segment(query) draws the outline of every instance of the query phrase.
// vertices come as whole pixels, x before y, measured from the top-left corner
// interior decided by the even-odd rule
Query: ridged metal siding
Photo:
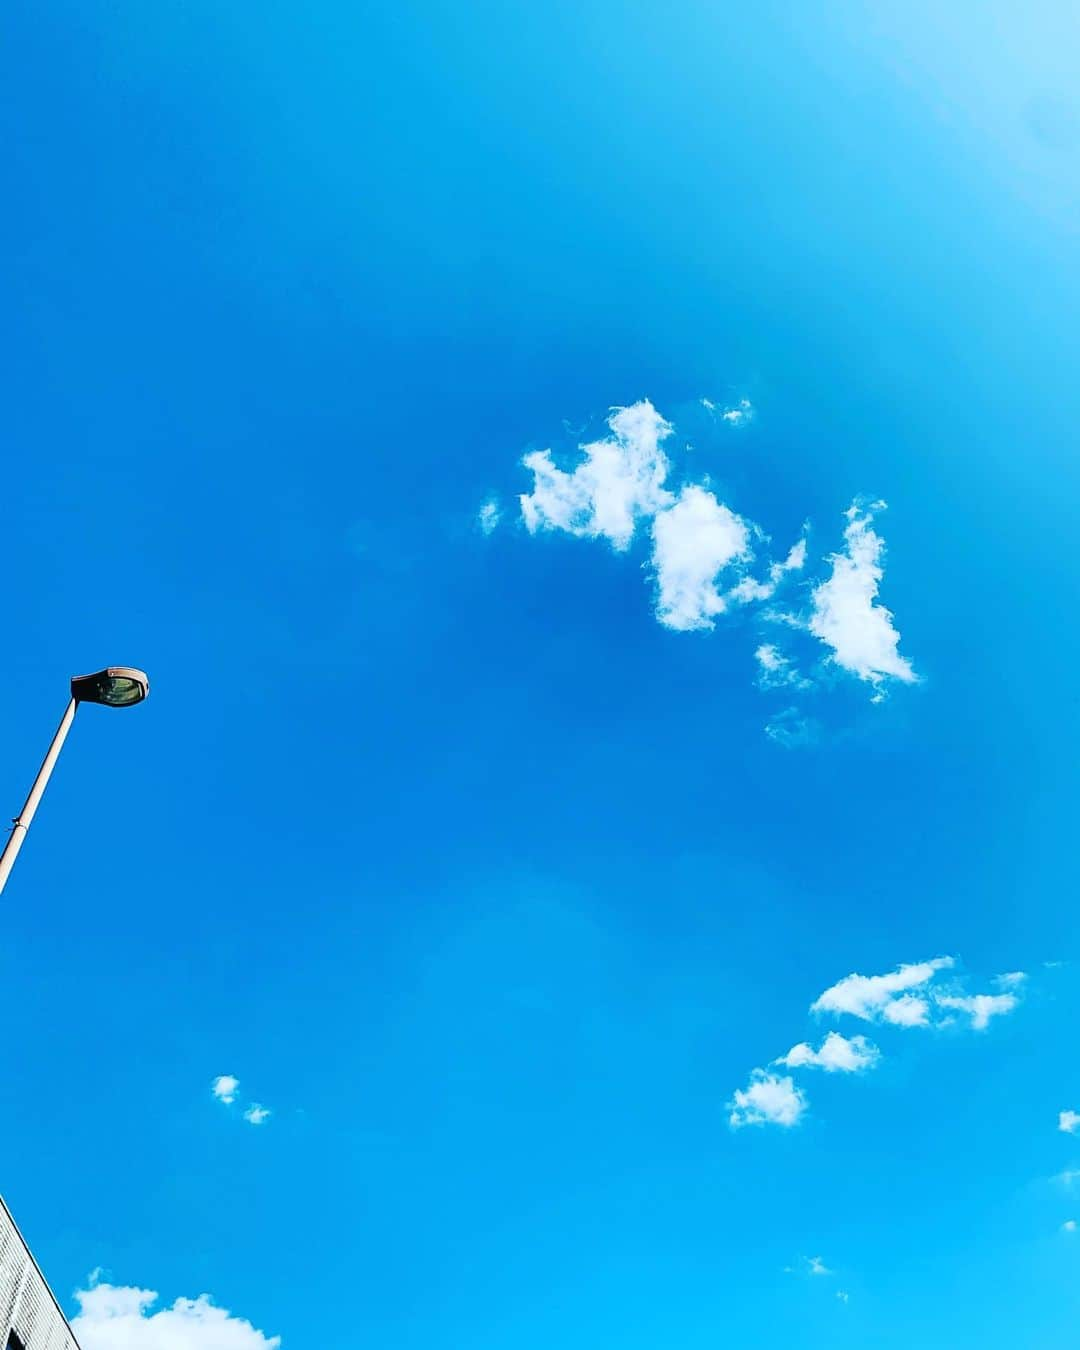
[[[24,1350],[80,1350],[73,1334],[4,1203],[0,1198],[0,1350],[7,1350],[13,1330]]]

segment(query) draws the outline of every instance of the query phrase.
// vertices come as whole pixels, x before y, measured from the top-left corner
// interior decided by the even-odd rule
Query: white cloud
[[[999,987],[1007,989],[1016,988],[1023,984],[1028,977],[1025,971],[1014,971],[1001,974],[995,978],[995,982]]]
[[[922,988],[930,982],[938,971],[951,968],[955,961],[950,957],[940,957],[929,961],[902,965],[890,973],[867,977],[854,972],[825,991],[811,1006],[811,1011],[853,1015],[863,1020],[873,1021],[881,1017],[897,1025],[922,1025],[928,1016],[925,1000],[911,995],[908,991]]]
[[[816,1256],[807,1258],[807,1265],[810,1274],[816,1276],[830,1276],[834,1273],[826,1266],[821,1257]]]
[[[498,525],[501,518],[501,513],[496,499],[489,499],[481,507],[478,513],[477,520],[481,531],[486,535],[490,535]]]
[[[784,1127],[791,1127],[797,1124],[807,1108],[807,1101],[790,1076],[780,1077],[761,1069],[755,1069],[751,1074],[748,1086],[745,1090],[737,1090],[730,1105],[729,1123],[734,1128],[750,1125],[774,1124]]]
[[[880,1057],[878,1048],[862,1036],[855,1036],[849,1039],[835,1032],[829,1032],[818,1049],[814,1050],[809,1043],[802,1042],[794,1046],[787,1054],[775,1062],[789,1068],[808,1067],[819,1067],[829,1072],[857,1072],[874,1067]]]
[[[1059,1131],[1072,1134],[1077,1132],[1080,1127],[1080,1114],[1070,1110],[1064,1110],[1059,1113],[1058,1127]]]
[[[1066,1220],[1061,1227],[1063,1232],[1071,1233],[1076,1231],[1077,1225],[1075,1220]]]
[[[850,1297],[848,1291],[837,1291],[836,1298],[846,1305],[849,1301]]]
[[[653,525],[653,564],[658,590],[656,611],[658,620],[667,627],[683,631],[712,628],[714,616],[726,607],[716,585],[719,575],[728,566],[749,556],[749,530],[745,522],[700,485],[684,486],[674,504],[656,515]]]
[[[1052,1179],[1067,1188],[1071,1188],[1075,1181],[1080,1178],[1080,1169],[1073,1168],[1064,1170]]]
[[[82,1350],[273,1350],[280,1345],[280,1337],[268,1337],[245,1320],[215,1305],[205,1293],[194,1299],[179,1298],[169,1307],[151,1311],[158,1298],[156,1291],[91,1283],[91,1287],[75,1292],[80,1311],[70,1324]]]
[[[809,630],[832,650],[831,661],[877,687],[888,677],[910,684],[917,678],[909,661],[898,654],[899,634],[893,625],[893,615],[876,601],[883,572],[884,541],[872,528],[874,512],[883,508],[885,503],[878,503],[863,511],[854,503],[847,513],[848,524],[844,532],[846,551],[831,556],[832,575],[813,589]]]
[[[270,1110],[257,1103],[253,1103],[243,1114],[244,1121],[256,1126],[263,1124],[272,1114]]]
[[[613,436],[580,446],[585,458],[569,474],[555,466],[549,450],[530,453],[521,461],[534,475],[533,491],[520,497],[521,514],[530,534],[542,529],[559,529],[580,537],[607,538],[618,551],[629,547],[639,519],[653,515],[673,500],[664,485],[670,465],[659,444],[672,434],[672,428],[647,399],[627,407],[614,410],[607,420]]]
[[[985,1030],[992,1017],[1002,1015],[1011,1011],[1017,1006],[1018,1000],[1013,994],[1006,993],[997,995],[978,994],[971,996],[962,996],[935,994],[935,1000],[939,1006],[966,1013],[970,1016],[972,1030]]]
[[[911,995],[903,995],[888,1002],[882,1009],[882,1017],[891,1024],[904,1027],[925,1026],[929,1024],[929,1004],[925,999]]]
[[[804,689],[810,686],[811,682],[800,674],[791,661],[775,644],[763,643],[755,650],[755,658],[759,667],[758,686],[764,689],[788,687]]]
[[[779,582],[787,572],[803,570],[807,555],[807,541],[805,535],[793,545],[784,561],[780,563],[774,563],[770,568],[770,577],[774,584]]]
[[[753,408],[750,400],[746,398],[741,398],[736,405],[725,408],[721,415],[722,420],[731,426],[740,426],[753,418]]]
[[[211,1090],[216,1098],[226,1104],[231,1104],[235,1101],[240,1082],[233,1076],[226,1074],[217,1077],[212,1081]]]

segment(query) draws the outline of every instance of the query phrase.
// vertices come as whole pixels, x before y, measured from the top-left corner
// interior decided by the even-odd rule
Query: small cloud
[[[250,1124],[256,1126],[263,1124],[273,1112],[257,1103],[253,1103],[249,1108],[244,1111],[243,1116],[244,1120]]]
[[[936,994],[935,1001],[939,1006],[966,1013],[970,1016],[972,1030],[986,1030],[991,1018],[1008,1013],[1017,1006],[1018,1000],[1015,995],[1008,993],[995,995],[979,994],[971,996],[955,996]]]
[[[750,399],[743,398],[735,405],[725,408],[721,414],[721,419],[730,426],[740,426],[751,420],[753,416],[753,408]]]
[[[855,1036],[849,1039],[835,1032],[830,1032],[816,1051],[806,1041],[795,1045],[786,1055],[774,1062],[789,1068],[808,1067],[819,1067],[828,1072],[860,1072],[874,1067],[880,1058],[880,1050],[863,1036]]]
[[[1077,1222],[1071,1219],[1064,1222],[1061,1226],[1061,1230],[1067,1233],[1071,1233],[1075,1232],[1077,1228]]]
[[[489,536],[497,527],[501,518],[501,513],[496,499],[490,499],[481,506],[477,516],[477,522],[481,531],[485,536]]]
[[[819,741],[820,729],[818,723],[806,717],[796,707],[789,707],[776,715],[764,726],[765,734],[771,740],[786,749],[793,749],[815,745]]]
[[[1001,988],[1008,989],[1015,989],[1022,985],[1028,978],[1027,973],[1023,971],[1014,971],[1001,974],[996,977],[994,982]]]
[[[730,1105],[729,1123],[733,1129],[748,1125],[774,1124],[789,1129],[798,1123],[807,1108],[807,1101],[790,1076],[781,1077],[761,1069],[754,1069],[746,1090],[737,1090]]]
[[[1071,1134],[1076,1133],[1080,1126],[1080,1114],[1070,1110],[1064,1110],[1059,1113],[1058,1124],[1058,1131]]]
[[[1069,1190],[1076,1180],[1080,1179],[1080,1169],[1066,1169],[1052,1178]]]
[[[848,1305],[850,1296],[847,1291],[839,1290],[836,1295],[837,1299],[843,1303]]]
[[[830,1276],[834,1273],[826,1266],[821,1257],[815,1256],[807,1258],[808,1272],[814,1276]]]
[[[212,1083],[211,1090],[216,1099],[225,1104],[231,1104],[235,1101],[240,1082],[234,1076],[226,1074],[215,1078]]]
[[[771,689],[787,687],[802,689],[810,687],[811,681],[800,674],[791,661],[775,644],[763,643],[755,650],[755,658],[759,668],[758,687],[765,689]]]
[[[876,600],[883,575],[884,540],[871,528],[876,513],[886,505],[879,502],[863,510],[854,502],[847,512],[848,524],[844,531],[845,551],[831,556],[832,575],[813,589],[809,631],[831,649],[830,661],[878,688],[889,679],[912,684],[918,679],[909,661],[898,654],[900,635],[893,624],[893,615]]]

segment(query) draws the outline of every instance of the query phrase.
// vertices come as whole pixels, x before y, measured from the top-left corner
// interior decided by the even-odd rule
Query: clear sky
[[[1080,1315],[1080,1135],[1077,1018],[1077,468],[1080,157],[1076,8],[1060,0],[690,3],[217,0],[11,0],[0,50],[5,176],[3,299],[5,666],[0,785],[13,815],[63,708],[68,675],[118,661],[146,666],[153,693],[130,713],[84,708],[3,900],[0,1187],[90,1350],[431,1350],[760,1347],[991,1350],[1067,1343]]]

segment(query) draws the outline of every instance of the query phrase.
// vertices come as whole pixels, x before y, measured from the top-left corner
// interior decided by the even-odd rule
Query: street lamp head
[[[126,707],[140,702],[147,697],[149,689],[148,677],[143,671],[133,668],[117,666],[107,668],[93,674],[71,678],[71,697],[77,702],[90,702],[115,707]]]

